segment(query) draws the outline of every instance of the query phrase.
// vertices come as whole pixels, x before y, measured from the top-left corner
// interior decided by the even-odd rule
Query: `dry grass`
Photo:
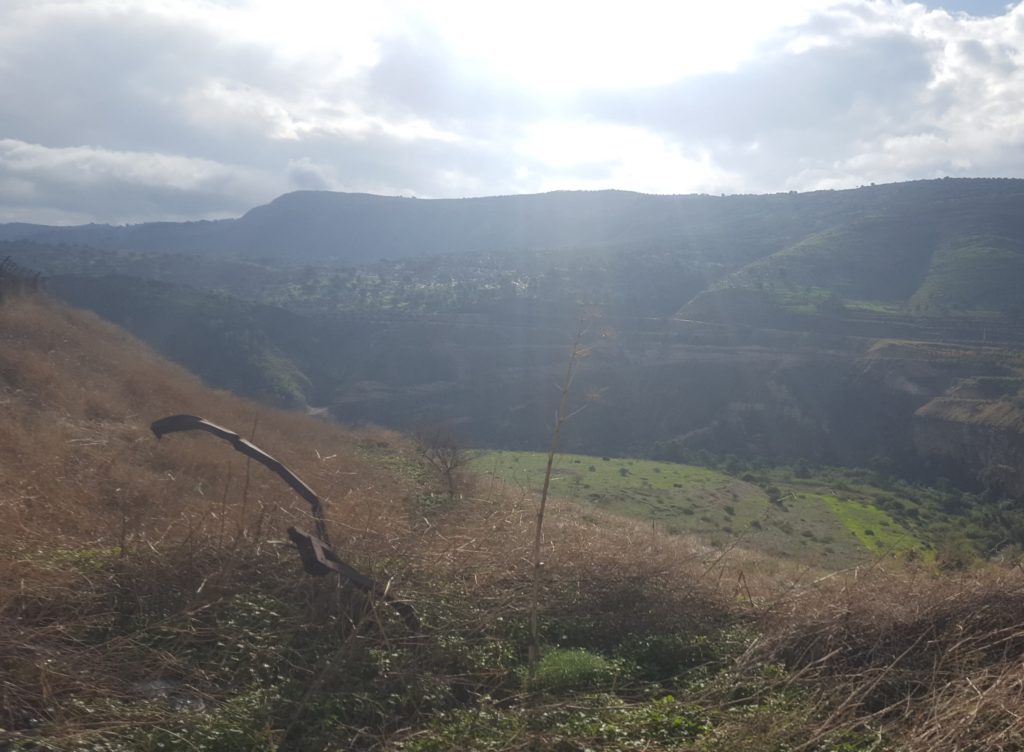
[[[187,372],[164,361],[122,331],[89,314],[66,309],[43,298],[17,298],[0,305],[0,639],[0,719],[7,728],[23,727],[29,718],[46,719],[45,709],[62,698],[122,697],[133,682],[165,674],[169,653],[140,647],[132,620],[151,638],[154,621],[165,620],[179,630],[197,627],[187,614],[247,588],[253,569],[281,564],[282,572],[270,571],[259,581],[279,590],[269,595],[295,603],[297,582],[309,587],[293,552],[279,544],[289,524],[312,528],[308,507],[274,475],[208,435],[176,435],[157,441],[147,427],[156,417],[181,412],[198,414],[248,435],[255,427],[256,440],[322,493],[339,550],[362,567],[399,550],[409,530],[406,509],[420,483],[410,441],[377,429],[357,432],[303,416],[270,410],[208,388]],[[382,472],[379,457],[385,457],[397,470]],[[310,616],[309,609],[296,609],[297,618]]]
[[[578,504],[552,499],[543,542],[543,612],[547,621],[586,623],[590,646],[609,649],[628,635],[648,632],[708,630],[735,615],[735,609],[719,594],[714,576],[706,576],[714,553],[692,540],[667,536],[646,526],[610,516],[582,515]],[[419,554],[450,587],[460,587],[468,599],[490,600],[509,617],[522,612],[530,585],[528,575],[537,501],[506,488],[495,491],[490,498],[469,499],[431,523],[431,533],[417,539]],[[496,614],[484,612],[483,616],[489,623]]]
[[[881,565],[837,574],[773,602],[763,617],[764,636],[740,662],[747,668],[777,661],[788,669],[784,684],[812,691],[816,705],[814,731],[802,744],[813,749],[813,742],[838,731],[873,728],[898,741],[899,750],[1020,749],[1024,742],[1024,718],[1018,710],[1024,691],[1024,578],[1019,568],[990,567],[968,574],[940,577],[925,569]]]
[[[248,435],[256,427],[256,440],[320,491],[338,524],[364,529],[372,519],[390,517],[393,505],[407,496],[413,484],[395,474],[382,474],[372,457],[375,450],[413,451],[401,437],[383,431],[355,433],[338,426],[256,406],[227,393],[211,391],[185,371],[168,363],[118,329],[86,313],[70,311],[41,299],[22,299],[0,307],[0,447],[4,483],[0,493],[0,546],[24,547],[28,541],[60,539],[112,543],[111,534],[158,545],[184,528],[222,529],[225,537],[235,537],[260,519],[279,536],[283,519],[300,520],[308,510],[271,474],[258,466],[247,469],[246,459],[208,436],[178,435],[157,442],[147,428],[152,419],[181,412],[197,414]],[[220,502],[239,497],[248,477],[247,508]]]

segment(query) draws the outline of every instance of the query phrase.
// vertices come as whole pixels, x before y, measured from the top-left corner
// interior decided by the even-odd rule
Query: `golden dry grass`
[[[884,732],[902,750],[1001,750],[1020,749],[1024,743],[1024,717],[1017,709],[1024,695],[1024,575],[1018,567],[986,567],[967,573],[940,576],[927,569],[881,563],[833,575],[777,599],[766,608],[762,618],[762,637],[740,661],[745,666],[776,662],[787,668],[786,685],[806,688],[814,692],[817,718],[802,744],[813,749],[813,742],[839,730],[871,728]]]
[[[374,452],[412,453],[411,444],[386,431],[353,432],[332,424],[261,407],[223,392],[213,392],[186,371],[168,363],[118,329],[92,316],[36,298],[14,300],[0,307],[0,469],[0,546],[19,548],[31,541],[69,539],[119,545],[121,534],[156,545],[182,527],[212,527],[233,538],[260,519],[280,536],[284,521],[301,522],[309,510],[275,476],[256,464],[247,470],[245,458],[211,436],[180,434],[157,441],[147,428],[154,419],[173,413],[195,413],[248,436],[256,428],[256,442],[289,465],[323,496],[338,527],[365,529],[371,520],[392,516],[413,485],[398,473],[381,473]],[[238,503],[248,473],[249,484],[245,514]]]
[[[248,571],[270,555],[288,575],[265,580],[283,594],[308,583],[293,552],[281,543],[287,525],[312,528],[308,507],[268,470],[236,453],[230,446],[206,434],[177,434],[158,441],[149,430],[150,421],[171,413],[194,413],[249,435],[301,476],[323,496],[337,547],[361,567],[379,559],[408,534],[407,502],[422,482],[411,441],[383,430],[350,431],[338,425],[266,408],[208,388],[184,370],[165,361],[120,330],[87,313],[70,310],[41,297],[10,299],[0,306],[0,678],[0,702],[6,722],[15,727],[50,704],[69,697],[119,697],[131,681],[164,673],[166,655],[139,647],[123,614],[160,612],[180,616],[245,588]],[[76,726],[65,714],[53,723]],[[96,644],[82,645],[83,634]]]

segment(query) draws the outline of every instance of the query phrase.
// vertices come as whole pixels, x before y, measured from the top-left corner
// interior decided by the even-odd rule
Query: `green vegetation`
[[[740,540],[742,545],[829,566],[843,566],[875,554],[916,550],[922,554],[930,547],[926,531],[901,524],[872,502],[881,489],[866,485],[851,487],[840,497],[830,492],[819,479],[798,479],[785,472],[744,473],[741,479],[711,468],[635,459],[562,455],[558,461],[552,485],[555,493],[618,515],[648,520],[669,533],[694,533],[721,547]],[[536,453],[488,452],[475,459],[472,467],[479,472],[492,473],[513,485],[534,491],[543,475],[542,456]]]
[[[976,497],[964,498],[960,491],[916,486],[888,480],[871,471],[800,467],[749,471],[734,459],[723,462],[720,469],[638,459],[563,455],[558,458],[552,485],[554,493],[617,515],[644,520],[669,533],[693,533],[718,546],[734,544],[825,566],[842,567],[880,555],[910,556],[933,562],[938,548],[956,539],[977,559],[1009,544],[1024,545],[1015,532],[1024,519],[1019,511]],[[543,454],[518,452],[487,452],[475,458],[471,467],[479,473],[491,474],[520,489],[536,491],[543,476]]]
[[[1019,302],[1021,289],[1024,284],[1024,250],[1018,241],[1003,237],[975,236],[957,240],[942,247],[935,255],[924,281],[910,300],[911,307],[922,311],[985,310],[1002,313],[1010,306]]]
[[[896,552],[919,551],[922,544],[916,537],[893,520],[888,513],[878,507],[868,503],[852,501],[842,501],[835,496],[821,496],[820,498],[833,512],[847,530],[854,534],[863,547],[873,554],[890,554]]]
[[[533,682],[533,688],[549,692],[557,693],[572,690],[591,690],[611,687],[619,681],[628,678],[629,671],[623,661],[611,660],[581,648],[569,649],[556,649],[548,650],[539,662]],[[529,683],[525,672],[521,672],[524,685],[529,689]]]

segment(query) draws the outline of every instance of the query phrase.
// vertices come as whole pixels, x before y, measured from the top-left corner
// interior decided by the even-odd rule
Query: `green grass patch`
[[[843,301],[844,307],[851,312],[865,312],[879,315],[894,316],[907,316],[906,306],[901,303],[886,301],[859,299],[848,299]]]
[[[884,511],[876,506],[864,502],[843,500],[836,496],[822,495],[821,499],[833,512],[849,532],[853,534],[868,551],[877,554],[913,550],[924,553],[923,547],[920,540],[906,530]]]
[[[554,692],[591,689],[611,688],[621,679],[626,678],[629,673],[624,661],[611,659],[577,647],[576,649],[553,649],[547,652],[538,663],[531,688]],[[524,686],[529,686],[528,673],[525,667],[520,673]]]
[[[742,479],[711,468],[639,459],[561,455],[555,461],[550,493],[617,515],[649,521],[669,534],[692,534],[720,546],[739,540],[741,545],[820,566],[841,568],[864,561],[875,555],[910,550],[926,555],[928,551],[917,500],[898,499],[867,482],[869,471],[843,473],[827,469],[822,477],[794,478],[792,473],[781,469],[743,475]],[[490,474],[530,492],[540,492],[547,458],[541,453],[495,451],[480,454],[470,466],[475,472]],[[889,512],[899,510],[898,520]]]
[[[925,279],[911,300],[913,306],[924,310],[985,309],[1000,311],[1019,301],[1019,293],[1024,277],[1024,251],[1014,242],[1006,238],[982,235],[960,239],[945,246],[936,253]]]

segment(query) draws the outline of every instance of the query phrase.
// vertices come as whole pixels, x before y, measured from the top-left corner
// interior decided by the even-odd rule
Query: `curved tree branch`
[[[182,431],[201,430],[212,434],[232,444],[237,451],[259,462],[282,478],[293,490],[310,504],[315,522],[317,536],[329,546],[330,545],[322,502],[314,491],[282,463],[236,433],[197,416],[181,414],[164,417],[151,424],[151,429],[158,439],[167,434]]]
[[[296,546],[307,572],[315,576],[323,576],[331,572],[339,574],[360,589],[389,603],[403,619],[408,627],[414,632],[419,630],[420,624],[414,608],[409,604],[391,597],[386,586],[363,574],[343,561],[331,550],[327,535],[323,507],[319,498],[311,488],[279,461],[236,433],[197,416],[180,414],[165,417],[151,423],[151,429],[158,440],[167,434],[181,431],[202,430],[231,443],[237,451],[259,462],[277,474],[297,493],[310,503],[316,523],[317,537],[294,527],[288,528],[288,535]]]

